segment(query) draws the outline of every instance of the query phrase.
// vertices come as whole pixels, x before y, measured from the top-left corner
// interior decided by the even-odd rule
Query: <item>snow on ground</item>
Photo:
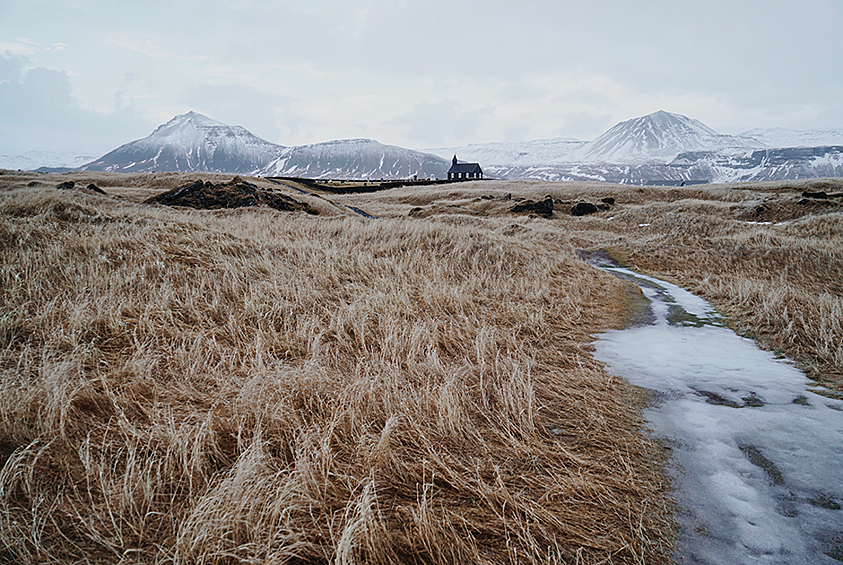
[[[654,436],[662,439],[671,456],[670,465],[679,511],[680,534],[674,559],[678,563],[725,564],[839,564],[843,559],[843,420],[843,403],[811,392],[807,378],[793,364],[757,347],[752,340],[739,337],[721,324],[713,306],[675,285],[618,268],[607,269],[637,282],[651,302],[656,323],[600,335],[596,345],[595,357],[608,365],[609,371],[651,391],[653,404],[644,412]]]

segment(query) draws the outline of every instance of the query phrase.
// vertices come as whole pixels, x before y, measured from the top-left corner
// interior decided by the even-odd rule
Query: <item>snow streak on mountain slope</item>
[[[843,177],[843,146],[815,147],[748,150],[741,152],[704,151],[683,153],[670,163],[649,163],[634,165],[627,165],[607,163],[573,163],[554,165],[541,165],[525,167],[485,166],[484,170],[488,177],[503,179],[526,179],[552,182],[575,181],[596,181],[635,185],[692,182],[722,183],[752,181],[767,181],[827,177]]]
[[[597,138],[570,153],[567,157],[568,162],[591,163],[638,164],[649,163],[668,163],[681,152],[717,149],[732,147],[749,148],[761,146],[752,140],[719,134],[701,122],[682,115],[659,111],[652,114],[619,123]]]
[[[528,166],[554,164],[566,162],[567,155],[587,142],[571,138],[556,138],[521,142],[501,142],[481,144],[472,144],[461,147],[426,149],[422,150],[450,160],[455,153],[461,161],[500,166]]]
[[[707,179],[713,182],[761,181],[843,176],[843,146],[821,146],[817,147],[804,147],[765,149],[747,151],[741,154],[711,151],[682,153],[667,167],[679,171],[687,178]]]
[[[754,129],[743,133],[738,137],[750,139],[761,144],[765,147],[770,148],[808,147],[827,146],[843,146],[843,129],[797,131],[781,128],[774,128],[770,129]]]
[[[164,125],[160,126],[148,137],[125,144],[97,160],[82,166],[81,170],[131,172],[168,171],[193,172],[252,173],[260,169],[282,152],[284,147],[266,141],[255,136],[241,126],[229,126],[192,111],[175,117]]]
[[[409,178],[416,174],[420,178],[444,178],[450,165],[449,161],[436,156],[395,146],[381,144],[373,140],[362,139],[332,141],[324,143],[286,148],[275,160],[261,170],[260,174],[266,176],[295,176],[313,178],[372,179],[385,179]]]

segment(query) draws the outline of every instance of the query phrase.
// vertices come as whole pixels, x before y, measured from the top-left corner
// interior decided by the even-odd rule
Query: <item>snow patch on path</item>
[[[843,418],[843,403],[811,392],[808,379],[790,362],[758,348],[754,341],[740,337],[720,323],[716,311],[708,302],[670,283],[622,269],[603,267],[638,284],[650,302],[656,321],[650,325],[601,334],[595,344],[595,358],[607,364],[610,372],[650,391],[653,402],[644,412],[653,434],[662,440],[670,455],[670,472],[674,482],[680,532],[675,558],[676,563],[727,564],[818,564],[839,565],[843,558]]]

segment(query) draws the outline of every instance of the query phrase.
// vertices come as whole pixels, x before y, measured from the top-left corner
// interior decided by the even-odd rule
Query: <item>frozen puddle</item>
[[[752,340],[742,338],[721,324],[712,305],[673,284],[597,262],[598,266],[639,284],[650,303],[651,313],[646,325],[599,335],[594,356],[608,365],[608,371],[650,391],[653,401],[644,414],[655,437],[660,438],[671,456],[669,470],[674,481],[680,531],[674,559],[676,563],[733,564],[841,564],[843,554],[843,403],[809,391],[807,377],[790,363],[758,348]]]

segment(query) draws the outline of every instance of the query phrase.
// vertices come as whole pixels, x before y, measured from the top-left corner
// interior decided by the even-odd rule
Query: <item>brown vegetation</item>
[[[475,215],[470,219],[462,215],[460,221],[494,228],[494,218],[505,212],[509,194],[535,199],[549,192],[557,203],[552,221],[522,220],[505,229],[530,232],[547,240],[561,240],[580,248],[609,250],[623,262],[636,269],[681,285],[713,302],[738,332],[799,362],[809,376],[824,387],[818,391],[833,397],[843,393],[843,201],[830,196],[843,192],[843,179],[810,179],[798,181],[683,187],[627,187],[599,183],[479,182],[459,191],[441,192],[408,189],[370,196],[366,204],[373,213],[383,216],[406,214],[409,207],[415,207],[419,216],[431,217],[433,211],[448,210],[440,219],[454,218],[459,206]],[[598,202],[604,198],[616,199],[609,210],[577,218],[567,213],[566,205],[583,199]],[[803,198],[805,192],[827,192],[829,199]]]
[[[406,188],[356,195],[287,194],[320,209],[320,217],[256,207],[205,211],[142,205],[143,200],[185,184],[186,175],[0,175],[0,562],[285,563],[651,563],[666,559],[672,531],[656,447],[641,434],[634,390],[592,361],[588,344],[594,331],[620,324],[641,302],[627,284],[584,265],[575,249],[605,249],[634,268],[677,282],[713,301],[736,329],[798,360],[831,396],[843,392],[843,212],[835,199],[804,199],[802,191],[842,192],[839,180],[676,188],[624,187],[594,183],[490,182]],[[512,206],[550,194],[555,204],[551,218],[514,216]],[[572,203],[614,198],[611,208],[581,218],[569,214]],[[107,193],[53,188],[67,179],[82,187],[94,183]],[[383,219],[362,220],[349,207],[361,208]],[[285,187],[249,178],[262,189],[284,191]],[[219,184],[230,177],[190,175]]]
[[[373,221],[339,215],[340,208],[312,201],[334,217],[276,211],[263,207],[208,212],[143,205],[140,200],[180,185],[182,176],[100,175],[95,179],[66,175],[83,186],[95,181],[108,195],[53,189],[61,177],[0,175],[0,305],[0,560],[5,562],[284,563],[651,563],[663,560],[671,538],[665,493],[653,446],[642,436],[630,385],[605,373],[589,354],[590,333],[620,322],[630,296],[624,283],[585,265],[573,252],[582,240],[562,233],[554,222],[493,215],[513,202],[466,203],[480,214],[407,219],[406,191],[346,201],[396,218]]]

